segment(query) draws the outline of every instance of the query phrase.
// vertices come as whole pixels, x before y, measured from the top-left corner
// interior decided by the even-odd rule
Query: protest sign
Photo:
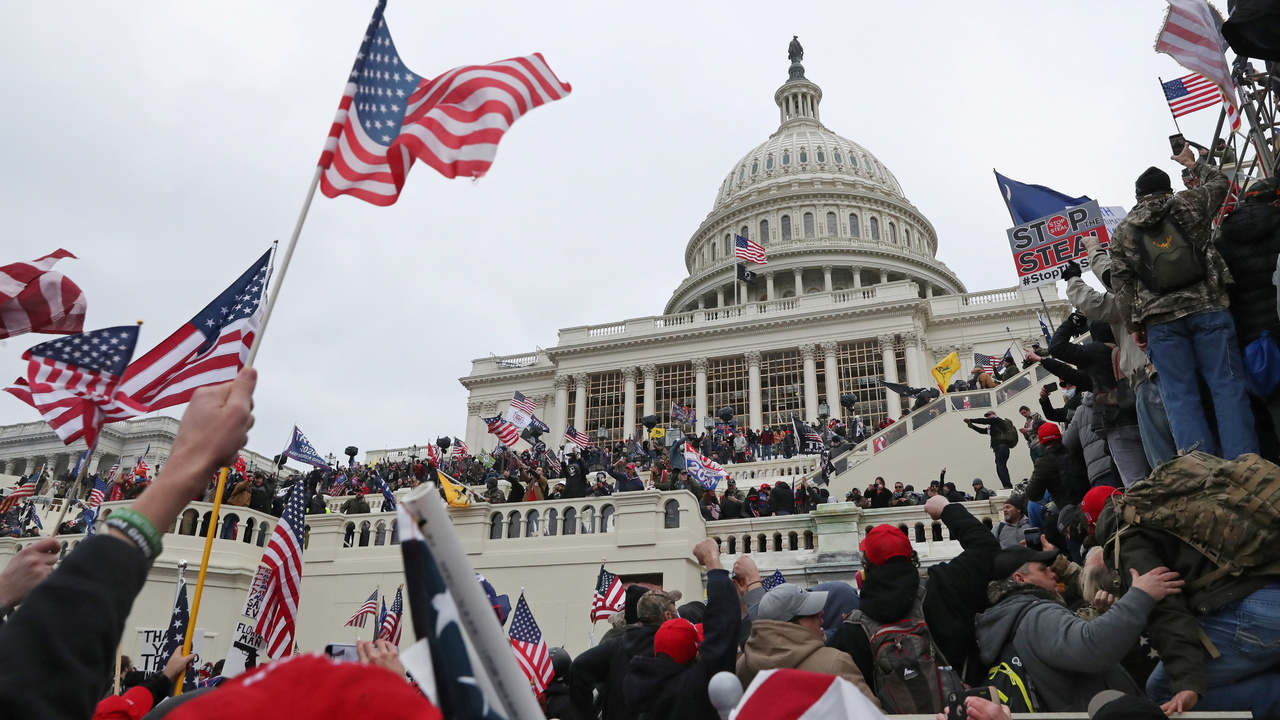
[[[1082,237],[1093,234],[1097,236],[1104,248],[1108,245],[1110,235],[1105,220],[1115,214],[1110,207],[1105,214],[1095,200],[1017,226],[1008,230],[1008,237],[1021,287],[1030,288],[1053,283],[1060,278],[1062,266],[1074,259],[1087,269],[1087,253],[1081,242]]]
[[[157,672],[163,669],[163,648],[166,629],[141,629],[137,631],[138,638],[137,649],[131,656],[135,668],[147,673]],[[197,664],[203,656],[205,633],[203,629],[196,628],[192,641],[192,651],[197,657]]]

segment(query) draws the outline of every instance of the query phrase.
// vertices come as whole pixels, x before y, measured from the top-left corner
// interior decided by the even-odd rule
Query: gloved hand
[[[1069,260],[1061,272],[1061,279],[1065,281],[1074,278],[1080,278],[1082,275],[1082,269],[1078,263],[1074,260]]]
[[[1082,313],[1078,311],[1073,311],[1068,318],[1067,322],[1074,326],[1076,335],[1082,334],[1088,330],[1089,324],[1089,319]]]

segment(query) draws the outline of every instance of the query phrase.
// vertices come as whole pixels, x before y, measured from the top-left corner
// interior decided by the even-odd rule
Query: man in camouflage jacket
[[[1196,160],[1189,144],[1174,160],[1191,169],[1200,182],[1199,187],[1173,194],[1168,175],[1154,166],[1143,173],[1135,183],[1137,203],[1112,236],[1110,247],[1114,263],[1109,281],[1129,330],[1140,347],[1146,347],[1160,378],[1174,439],[1180,450],[1197,446],[1201,451],[1231,459],[1243,453],[1258,453],[1258,444],[1246,391],[1245,376],[1225,287],[1232,282],[1226,265],[1212,242],[1213,224],[1230,183],[1225,175],[1211,164]],[[1179,289],[1161,293],[1153,290],[1141,278],[1146,252],[1141,244],[1155,241],[1143,233],[1162,226],[1170,214],[1181,226],[1188,240],[1199,250],[1205,273],[1198,281]],[[1216,415],[1221,446],[1211,433],[1203,410],[1196,376],[1201,376],[1209,387]]]

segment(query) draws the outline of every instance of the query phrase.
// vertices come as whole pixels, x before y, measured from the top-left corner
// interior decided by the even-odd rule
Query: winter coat
[[[1035,461],[1031,477],[1026,492],[1027,500],[1039,502],[1047,491],[1059,508],[1079,503],[1090,488],[1088,480],[1079,464],[1062,442],[1054,441],[1043,445],[1043,454]]]
[[[743,517],[743,503],[733,494],[726,492],[720,501],[720,519],[724,520],[739,519]]]
[[[1080,401],[1069,425],[1063,430],[1064,444],[1083,461],[1085,471],[1089,484],[1095,486],[1103,484],[1119,485],[1120,479],[1109,452],[1105,439],[1094,430],[1096,424],[1094,418],[1097,408],[1094,403],[1092,393],[1078,393],[1077,396]]]
[[[1128,377],[1117,378],[1115,371],[1118,361],[1118,349],[1113,345],[1097,342],[1077,344],[1070,341],[1074,325],[1065,321],[1055,333],[1050,344],[1050,350],[1056,358],[1072,364],[1089,375],[1095,395],[1102,392],[1113,393],[1123,379],[1127,383]],[[1108,429],[1137,425],[1137,410],[1134,404],[1122,405],[1109,404],[1096,406],[1093,426]],[[1128,394],[1132,399],[1132,390]]]
[[[602,720],[638,720],[639,709],[624,699],[624,680],[629,670],[632,658],[640,656],[649,657],[654,656],[653,641],[659,625],[637,624],[626,628],[621,637],[603,641],[598,645],[583,652],[574,659],[569,672],[570,695],[575,718],[596,718],[592,708],[592,690],[598,685],[602,685],[601,694]]]
[[[990,374],[984,371],[972,374],[969,384],[972,389],[991,389],[995,388],[997,384]]]
[[[758,619],[752,622],[750,634],[736,665],[736,675],[746,688],[760,671],[775,669],[797,669],[841,677],[853,684],[879,708],[879,703],[858,669],[847,654],[824,644],[823,638],[806,627],[790,622]]]
[[[1101,293],[1091,287],[1081,278],[1071,278],[1067,285],[1067,296],[1073,306],[1092,320],[1100,320],[1108,323],[1120,349],[1119,363],[1121,371],[1129,380],[1131,386],[1135,388],[1147,380],[1154,370],[1145,352],[1137,346],[1125,324],[1125,317],[1116,302],[1114,294],[1110,292]],[[1089,255],[1090,269],[1106,288],[1113,263],[1106,250],[1100,248]]]
[[[1236,283],[1228,288],[1231,313],[1235,321],[1238,340],[1241,350],[1255,340],[1263,330],[1269,330],[1273,340],[1280,341],[1280,319],[1274,302],[1276,290],[1272,280],[1280,253],[1280,208],[1260,203],[1247,203],[1239,207],[1224,220],[1216,244]]]
[[[1005,580],[993,584],[991,590],[992,607],[978,616],[976,625],[981,665],[987,669],[997,662],[1004,646],[1012,638],[1013,648],[1022,662],[1027,677],[1034,685],[1040,704],[1035,707],[1036,712],[1083,712],[1096,693],[1110,689],[1141,696],[1141,691],[1119,663],[1136,644],[1155,601],[1143,591],[1127,593],[1095,621],[1084,621],[1072,614],[1059,595],[1034,585]]]
[[[773,485],[770,492],[770,504],[774,514],[780,512],[791,513],[795,512],[794,504],[795,500],[794,492],[789,484],[785,482],[778,482]]]
[[[575,498],[586,497],[590,490],[590,484],[587,478],[588,470],[586,463],[580,458],[576,461],[564,463],[566,486],[564,497],[569,498]]]
[[[992,534],[1000,543],[1002,549],[1005,549],[1018,546],[1026,539],[1024,530],[1029,526],[1029,521],[1025,516],[1016,523],[1010,524],[1002,521],[992,528]]]
[[[252,495],[252,482],[246,479],[236,484],[230,496],[226,501],[229,505],[244,507],[249,506]]]
[[[943,509],[941,519],[963,550],[955,559],[929,567],[923,612],[936,644],[950,665],[961,671],[969,657],[977,652],[974,636],[974,616],[989,606],[986,590],[994,558],[1001,547],[989,530],[962,505],[950,504]],[[881,566],[868,566],[860,597],[860,609],[874,620],[883,623],[897,622],[908,614],[918,595],[919,572],[913,564],[904,560],[893,560]],[[844,623],[836,632],[829,645],[850,654],[865,677],[871,679],[874,673],[868,638],[860,624]],[[972,684],[986,681],[986,669],[971,661],[966,681]]]

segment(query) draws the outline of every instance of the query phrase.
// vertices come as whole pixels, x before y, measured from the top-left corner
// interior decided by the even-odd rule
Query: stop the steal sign
[[[1091,201],[1012,228],[1007,231],[1020,284],[1024,289],[1049,284],[1059,279],[1062,267],[1073,258],[1087,270],[1088,264],[1087,253],[1080,239],[1091,234],[1096,234],[1104,248],[1110,241],[1106,217],[1114,212],[1114,208],[1100,208],[1097,201]]]

